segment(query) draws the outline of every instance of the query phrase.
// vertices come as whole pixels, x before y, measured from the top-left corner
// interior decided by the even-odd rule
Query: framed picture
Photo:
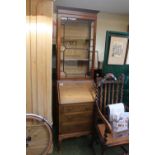
[[[109,53],[108,58],[108,64],[111,65],[121,65],[125,64],[127,54],[128,48],[128,37],[116,36],[111,36],[110,43]]]

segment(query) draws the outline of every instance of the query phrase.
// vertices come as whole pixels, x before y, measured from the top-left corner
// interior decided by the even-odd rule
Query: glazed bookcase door
[[[73,18],[61,17],[61,39],[60,58],[60,77],[63,78],[78,78],[76,77],[82,78],[86,78],[91,77],[92,62],[93,42],[93,32],[92,34],[93,27],[93,23],[92,21],[84,20]]]
[[[93,77],[94,60],[95,42],[95,37],[94,33],[96,26],[96,22],[95,20],[80,18],[80,16],[72,17],[65,15],[60,15],[58,21],[58,30],[59,45],[58,49],[59,57],[58,56],[59,65],[56,67],[59,67],[58,72],[59,72],[58,79],[80,79],[78,78],[85,79],[89,79]]]

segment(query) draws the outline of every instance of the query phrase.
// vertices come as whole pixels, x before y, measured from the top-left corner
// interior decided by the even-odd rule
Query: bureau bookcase
[[[93,111],[93,107],[95,99],[95,91],[93,78],[94,76],[94,63],[95,51],[96,29],[96,19],[97,11],[95,11],[58,7],[57,10],[57,96],[58,102],[57,106],[58,114],[58,139],[60,144],[62,140],[68,138],[81,136],[90,134],[92,130]]]

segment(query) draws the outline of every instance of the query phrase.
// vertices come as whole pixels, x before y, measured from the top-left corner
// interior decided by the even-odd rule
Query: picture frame
[[[109,52],[108,59],[108,65],[124,65],[126,62],[127,53],[128,49],[128,37],[118,36],[114,36],[116,35],[112,36],[111,35],[110,42]]]

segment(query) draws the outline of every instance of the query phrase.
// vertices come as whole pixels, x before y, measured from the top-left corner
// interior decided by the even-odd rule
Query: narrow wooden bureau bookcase
[[[79,9],[67,8],[58,7],[57,12],[57,97],[58,101],[57,108],[58,121],[57,119],[58,131],[58,140],[60,144],[63,139],[85,135],[87,135],[91,133],[93,121],[93,106],[95,101],[94,82],[93,80],[94,76],[94,66],[95,52],[96,30],[96,25],[97,11]]]
[[[75,81],[69,80],[71,81],[60,80],[57,84],[58,95],[59,109],[59,136],[58,134],[59,141],[59,145],[63,139],[85,135],[87,135],[91,133],[93,120],[93,107],[95,99],[94,82],[91,80],[85,80]]]

